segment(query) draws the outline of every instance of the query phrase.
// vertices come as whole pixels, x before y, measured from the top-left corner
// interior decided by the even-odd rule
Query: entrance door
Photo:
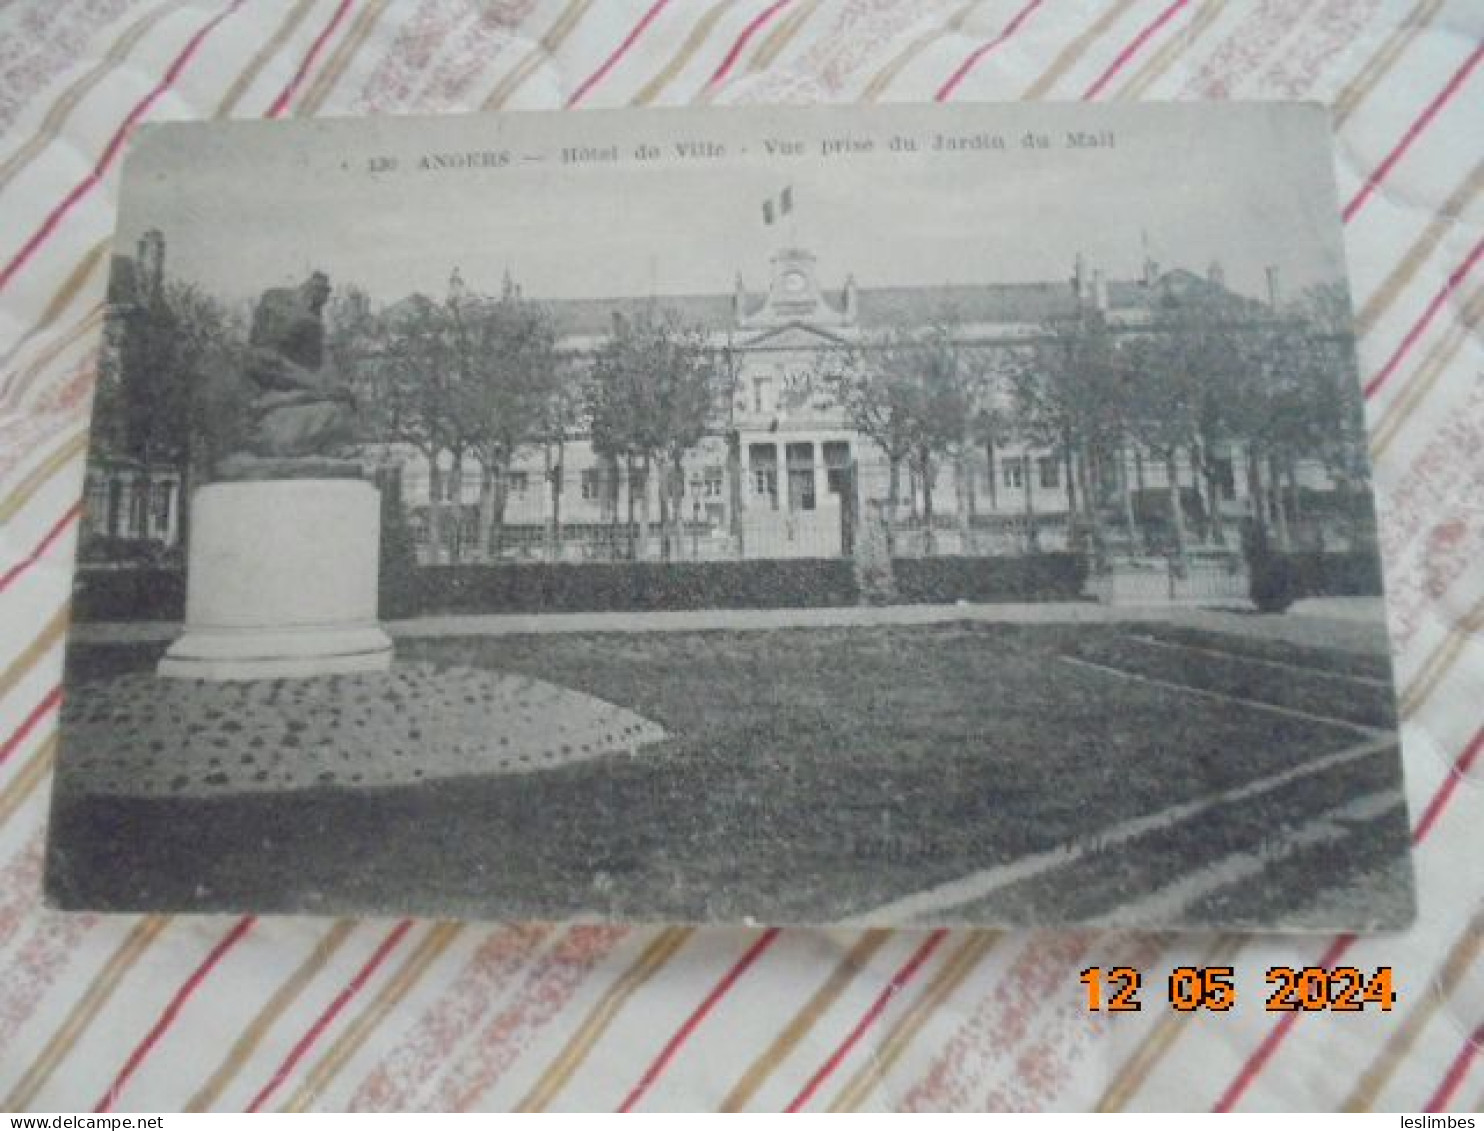
[[[814,470],[814,445],[810,443],[789,443],[786,448],[786,457],[788,474],[789,508],[793,513],[816,510]]]

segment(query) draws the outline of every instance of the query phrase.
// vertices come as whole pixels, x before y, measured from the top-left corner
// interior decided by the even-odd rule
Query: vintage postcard
[[[1413,916],[1412,876],[1376,526],[1325,111],[1315,106],[1264,104],[703,110],[171,125],[138,134],[126,169],[95,404],[48,863],[49,899],[63,908],[781,924],[951,924],[1363,930],[1401,927]]]

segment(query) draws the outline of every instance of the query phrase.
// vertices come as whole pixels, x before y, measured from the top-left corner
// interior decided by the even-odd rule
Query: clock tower
[[[760,328],[797,324],[824,327],[843,327],[854,322],[854,312],[850,304],[837,305],[826,300],[818,284],[815,255],[805,249],[786,246],[773,254],[770,284],[762,305],[751,313],[743,312],[738,325],[744,328]]]

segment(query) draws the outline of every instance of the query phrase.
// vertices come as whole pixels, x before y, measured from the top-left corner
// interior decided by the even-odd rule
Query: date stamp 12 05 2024
[[[1391,1012],[1397,1001],[1392,967],[1381,966],[1367,973],[1354,967],[1305,967],[1271,966],[1265,974],[1267,991],[1263,1007],[1268,1012],[1360,1012],[1372,1010]],[[1233,966],[1176,966],[1166,978],[1166,1002],[1171,1009],[1182,1012],[1208,1011],[1222,1013],[1236,1009],[1239,993]],[[1086,1005],[1090,1012],[1134,1012],[1143,1010],[1144,972],[1129,965],[1105,968],[1093,966],[1081,971],[1080,980],[1086,989]]]

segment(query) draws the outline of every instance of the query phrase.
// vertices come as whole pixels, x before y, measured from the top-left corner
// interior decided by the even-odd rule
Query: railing
[[[1117,604],[1189,603],[1245,605],[1250,593],[1248,570],[1239,553],[1195,552],[1184,556],[1146,557],[1115,557],[1108,560],[1103,569],[1090,575],[1087,587],[1088,593],[1104,603]]]

